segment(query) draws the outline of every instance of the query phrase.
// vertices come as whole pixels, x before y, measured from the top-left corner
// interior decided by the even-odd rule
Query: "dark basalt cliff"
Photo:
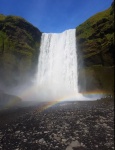
[[[80,25],[76,28],[77,48],[78,48],[79,68],[79,83],[81,86],[81,91],[100,90],[100,89],[105,91],[112,92],[113,92],[114,86],[113,88],[114,80],[114,60],[113,56],[114,50],[114,10],[113,12],[114,3],[113,3],[110,8],[93,16]]]
[[[41,36],[41,32],[35,27],[31,24],[22,18],[14,16],[8,16],[0,15],[0,82],[8,86],[13,86],[26,81],[28,77],[35,73],[36,69],[36,65],[38,60],[39,50]]]

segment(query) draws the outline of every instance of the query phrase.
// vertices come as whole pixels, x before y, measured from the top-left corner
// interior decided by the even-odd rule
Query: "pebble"
[[[113,135],[114,127],[114,123],[113,118],[114,120],[113,104],[106,105],[103,103],[99,105],[97,105],[86,103],[71,102],[67,104],[66,105],[66,101],[64,105],[59,105],[57,104],[54,108],[53,106],[41,112],[35,111],[39,109],[36,107],[32,108],[31,112],[29,107],[28,112],[23,115],[22,116],[9,124],[6,121],[7,125],[7,126],[2,127],[0,130],[0,139],[2,143],[2,146],[0,146],[0,149],[7,149],[6,145],[7,146],[11,149],[17,150],[22,149],[26,144],[25,150],[30,148],[29,144],[35,150],[69,150],[73,150],[73,147],[84,149],[88,149],[93,150],[97,149],[101,150],[108,149],[114,149],[114,133]],[[18,146],[20,148],[15,148]]]

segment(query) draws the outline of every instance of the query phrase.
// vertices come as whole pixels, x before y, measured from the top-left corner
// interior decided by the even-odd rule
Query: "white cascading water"
[[[39,97],[40,98],[48,100],[51,100],[58,99],[62,97],[69,97],[70,95],[74,95],[78,94],[78,84],[77,61],[76,42],[75,33],[75,29],[69,29],[71,30],[67,30],[61,33],[43,33],[42,35],[40,51],[38,66],[37,81]]]
[[[65,31],[61,33],[43,33],[42,36],[40,50],[40,54],[38,60],[38,69],[37,73],[36,78],[32,78],[31,82],[16,88],[16,87],[10,91],[9,92],[20,97],[24,100],[31,101],[35,100],[40,101],[53,101],[82,100],[93,100],[98,99],[104,96],[103,94],[93,94],[89,95],[85,94],[80,94],[78,88],[78,72],[77,53],[76,42],[75,29],[71,29]]]
[[[97,95],[92,95],[91,98],[81,94],[78,91],[78,72],[77,53],[76,42],[75,29],[69,29],[71,30],[67,30],[62,33],[43,33],[42,36],[40,50],[40,54],[38,60],[38,71],[36,77],[35,79],[34,77],[33,84],[29,83],[24,86],[13,89],[14,94],[16,94],[20,97],[25,100],[34,101],[32,100],[42,101],[69,100],[85,100],[94,99],[102,97],[103,96]]]

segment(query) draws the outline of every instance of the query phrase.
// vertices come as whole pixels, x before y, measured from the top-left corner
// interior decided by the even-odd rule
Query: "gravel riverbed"
[[[48,108],[50,103],[45,103],[41,105],[37,105],[26,107],[8,110],[0,110],[0,150],[114,150],[114,100],[106,100],[104,99],[102,100],[83,102],[74,101],[68,102],[61,102]]]

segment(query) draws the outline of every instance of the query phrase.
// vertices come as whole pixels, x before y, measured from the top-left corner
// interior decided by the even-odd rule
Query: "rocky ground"
[[[114,140],[113,142],[114,136],[114,104],[113,100],[107,100],[103,100],[92,102],[67,102],[59,103],[47,109],[47,104],[43,104],[42,106],[38,105],[30,107],[25,108],[18,108],[14,110],[8,110],[0,111],[0,150],[114,150]]]

